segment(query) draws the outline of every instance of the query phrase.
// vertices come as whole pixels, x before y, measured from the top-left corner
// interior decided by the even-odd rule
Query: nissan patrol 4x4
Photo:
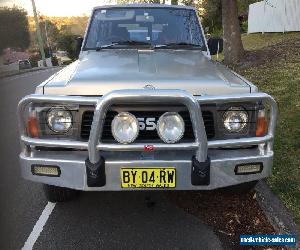
[[[208,44],[194,8],[184,6],[150,5],[118,5],[97,7],[93,10],[84,39],[78,39],[80,47],[79,59],[52,76],[36,88],[36,93],[25,97],[20,101],[18,108],[22,150],[20,156],[22,176],[27,179],[44,184],[46,195],[50,201],[62,201],[72,198],[80,190],[86,191],[129,190],[208,190],[241,184],[252,185],[258,180],[270,176],[273,162],[273,144],[277,114],[277,105],[273,98],[267,94],[258,91],[257,87],[239,75],[222,65],[211,60],[211,55],[221,49],[213,39]]]

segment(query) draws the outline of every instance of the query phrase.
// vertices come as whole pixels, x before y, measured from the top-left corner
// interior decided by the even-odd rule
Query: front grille
[[[111,131],[111,124],[113,119],[118,113],[114,111],[108,111],[106,115],[105,121],[101,138],[101,141],[105,142],[109,142],[114,141]],[[87,140],[89,137],[94,112],[89,110],[84,112],[82,116],[81,137],[83,140]],[[194,135],[191,121],[190,116],[188,111],[182,111],[178,112],[182,117],[185,123],[185,132],[183,137],[180,142],[190,141],[194,140]],[[213,113],[210,111],[202,111],[202,114],[207,135],[207,138],[210,139],[215,136],[214,122]],[[137,137],[136,142],[140,142],[147,141],[147,142],[154,141],[160,141],[159,137],[156,130],[140,130],[138,138]],[[154,117],[158,122],[159,117],[167,111],[128,111],[133,114],[138,118],[143,118]]]

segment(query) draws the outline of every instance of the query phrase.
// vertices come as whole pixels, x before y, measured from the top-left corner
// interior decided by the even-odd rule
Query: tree
[[[224,50],[224,60],[226,64],[234,64],[238,62],[242,58],[244,54],[244,50],[243,45],[241,39],[240,24],[239,26],[238,13],[237,0],[222,0],[222,20],[223,28]]]
[[[29,27],[27,17],[27,13],[24,9],[16,7],[8,8],[10,7],[0,7],[0,32],[1,36],[0,43],[0,55],[4,49],[9,47],[11,48],[24,50],[28,48],[30,44],[30,40]]]
[[[68,55],[71,59],[76,59],[76,39],[78,36],[79,35],[75,35],[68,33],[61,33],[59,38],[58,41],[58,45],[57,43],[58,48],[64,51],[67,51]]]
[[[209,28],[209,33],[216,33],[216,31],[218,31],[222,30],[222,5],[221,0],[207,0],[202,2],[202,8],[204,9],[203,18],[203,24],[204,28]]]
[[[53,47],[56,47],[57,41],[59,37],[59,31],[55,24],[49,20],[48,20],[44,17],[39,18],[41,19],[40,23],[39,23],[42,35],[43,41],[45,42],[45,46],[48,48],[53,49]]]
[[[237,5],[238,3],[238,7],[239,13],[244,13],[244,12],[248,13],[249,5],[259,1],[262,1],[260,0],[238,0]]]

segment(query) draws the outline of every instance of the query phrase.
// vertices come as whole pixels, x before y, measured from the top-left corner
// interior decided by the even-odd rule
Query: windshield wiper
[[[99,46],[96,47],[96,51],[98,51],[102,49],[106,49],[107,48],[112,47],[119,44],[120,43],[109,43],[111,44],[106,44]]]
[[[118,41],[114,43],[117,43],[119,45],[150,45],[150,43],[141,41],[129,40],[124,40],[122,41]]]
[[[154,49],[161,48],[181,48],[179,47],[199,48],[203,50],[204,48],[204,46],[196,44],[187,43],[183,42],[179,43],[175,43],[161,44],[154,45],[152,48]]]
[[[116,45],[118,45],[118,43],[110,43],[112,44],[108,44],[99,46],[96,47],[96,51],[101,51],[99,50],[103,49],[115,46]]]
[[[112,47],[116,45],[150,45],[150,43],[145,42],[141,41],[127,40],[122,40],[124,41],[119,41],[113,42],[109,44],[98,46],[96,47],[96,51],[100,51],[102,49],[108,48]]]

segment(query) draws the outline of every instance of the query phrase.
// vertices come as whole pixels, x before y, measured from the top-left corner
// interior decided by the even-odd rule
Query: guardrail
[[[174,102],[184,104],[188,109],[190,114],[196,141],[189,143],[178,143],[174,144],[158,143],[152,144],[155,150],[196,150],[196,159],[200,162],[207,161],[207,148],[234,147],[267,143],[267,151],[272,151],[278,110],[277,105],[274,99],[266,93],[256,93],[214,96],[199,96],[195,97],[183,90],[147,90],[141,89],[139,90],[121,90],[113,91],[99,98],[91,97],[76,97],[64,96],[42,95],[32,95],[24,97],[20,102],[18,106],[18,111],[21,140],[23,146],[23,150],[26,151],[26,146],[58,147],[88,150],[90,163],[97,163],[100,158],[99,151],[144,151],[146,144],[136,143],[128,144],[124,145],[120,144],[106,144],[99,141],[106,113],[111,105],[128,102],[133,103],[170,103]],[[271,107],[268,131],[267,135],[260,137],[233,139],[207,141],[207,139],[201,111],[200,104],[256,101],[263,101],[267,101]],[[88,142],[75,141],[71,140],[64,140],[29,138],[26,133],[24,114],[29,103],[41,103],[65,105],[75,104],[84,105],[91,105],[95,106],[94,116]]]

